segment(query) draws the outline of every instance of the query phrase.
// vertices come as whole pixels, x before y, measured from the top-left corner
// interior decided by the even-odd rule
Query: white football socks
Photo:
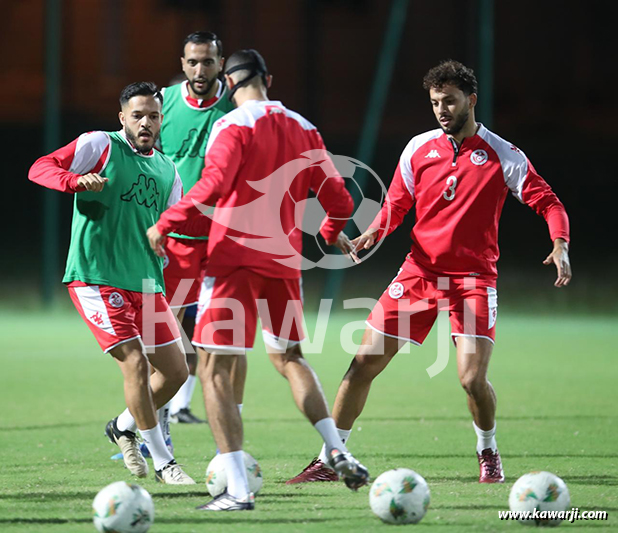
[[[495,437],[496,431],[496,425],[490,430],[481,430],[473,421],[473,426],[477,435],[477,444],[476,449],[479,454],[484,450],[490,448],[493,452],[497,451],[497,445]]]
[[[347,452],[347,449],[345,445],[349,438],[351,430],[344,430],[336,428],[333,418],[326,418],[316,423],[315,427],[322,436],[324,443],[318,459],[328,466],[329,457],[327,451],[333,448],[336,448],[343,452]]]
[[[172,414],[176,414],[182,409],[189,408],[196,384],[196,376],[190,374],[187,379],[174,396],[171,401],[170,410]]]
[[[117,417],[116,425],[119,431],[123,432],[124,431],[130,431],[134,433],[137,431],[137,426],[135,421],[128,408]]]
[[[139,430],[140,434],[150,453],[156,470],[160,470],[175,458],[172,455],[169,451],[166,445],[161,431],[159,425],[158,425],[153,428],[145,430]]]
[[[170,418],[170,407],[171,401],[157,410],[159,425],[164,441],[166,441],[171,438],[169,418]]]
[[[159,424],[164,441],[170,438],[170,426],[169,422],[170,412],[170,401],[157,411]],[[117,417],[117,427],[119,431],[130,431],[135,433],[137,430],[137,426],[135,420],[127,408]]]
[[[227,475],[227,492],[233,497],[237,499],[245,499],[249,493],[249,489],[246,471],[244,461],[243,450],[220,454],[220,457]]]

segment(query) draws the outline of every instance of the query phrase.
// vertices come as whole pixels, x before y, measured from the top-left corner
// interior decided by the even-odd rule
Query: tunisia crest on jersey
[[[481,149],[477,150],[476,150],[471,154],[470,159],[472,163],[478,166],[485,164],[488,160],[488,155],[486,151]]]

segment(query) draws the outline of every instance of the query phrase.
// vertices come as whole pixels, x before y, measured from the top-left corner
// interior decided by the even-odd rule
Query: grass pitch
[[[457,380],[453,348],[447,369],[431,380],[425,370],[436,360],[436,329],[423,347],[399,355],[375,383],[365,411],[355,427],[348,446],[375,476],[394,467],[410,467],[425,477],[431,489],[431,506],[424,520],[413,528],[432,531],[519,531],[520,524],[499,521],[498,510],[508,510],[508,493],[516,478],[531,470],[550,470],[563,478],[570,489],[572,505],[584,510],[606,510],[610,521],[565,523],[560,527],[597,532],[618,527],[618,468],[616,318],[516,316],[503,313],[498,322],[498,340],[489,374],[498,396],[498,437],[507,479],[505,485],[479,485],[474,435],[464,396]],[[125,469],[109,457],[118,450],[103,437],[104,424],[124,408],[120,372],[109,356],[103,355],[76,312],[0,313],[0,387],[3,409],[0,425],[0,532],[92,532],[91,502],[98,489],[115,480],[132,480]],[[139,481],[154,497],[156,516],[151,532],[256,531],[371,531],[392,526],[382,524],[369,510],[367,487],[353,494],[340,483],[285,486],[284,481],[298,472],[319,452],[320,437],[295,409],[286,382],[271,368],[258,339],[256,350],[249,356],[249,375],[244,403],[245,447],[261,464],[265,481],[253,513],[204,513],[193,509],[209,499],[203,482],[205,469],[216,450],[207,426],[172,426],[177,459],[199,483],[194,487],[172,487],[155,484],[153,476]],[[365,318],[348,314],[332,316],[323,354],[307,356],[320,377],[330,403],[352,356],[341,350],[338,336],[344,321]],[[196,413],[204,415],[199,385],[192,404]]]

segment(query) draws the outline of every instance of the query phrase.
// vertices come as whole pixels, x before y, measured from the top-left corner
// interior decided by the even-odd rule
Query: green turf
[[[478,485],[478,468],[474,453],[475,440],[463,393],[457,381],[453,349],[447,370],[430,380],[425,370],[436,358],[436,331],[432,333],[425,346],[398,356],[374,385],[367,407],[354,429],[349,446],[375,476],[393,467],[409,467],[426,477],[433,495],[429,512],[417,529],[433,531],[519,531],[519,524],[499,522],[498,511],[507,509],[508,491],[517,477],[531,470],[549,470],[561,476],[570,488],[572,503],[582,510],[608,510],[609,522],[579,522],[560,526],[598,532],[618,525],[618,470],[616,317],[534,317],[503,314],[498,323],[498,343],[489,373],[498,395],[498,438],[508,479],[503,486]],[[0,532],[92,532],[90,503],[98,490],[112,481],[131,479],[126,470],[108,458],[118,450],[103,437],[104,424],[123,409],[121,374],[108,356],[103,356],[76,312],[0,314],[0,384],[3,412],[0,423]],[[204,483],[191,487],[158,486],[152,477],[140,482],[155,497],[156,517],[152,532],[255,531],[370,531],[385,527],[369,510],[367,488],[353,494],[340,483],[286,486],[283,481],[300,471],[319,450],[319,436],[294,408],[287,385],[270,366],[260,347],[249,357],[249,374],[243,412],[247,450],[259,460],[266,478],[254,513],[208,514],[193,509],[208,499]],[[205,467],[216,450],[207,426],[172,426],[178,459],[190,474],[202,482]],[[339,331],[348,314],[332,317],[323,354],[309,356],[331,402],[351,357],[339,348]],[[193,410],[203,415],[198,387]]]

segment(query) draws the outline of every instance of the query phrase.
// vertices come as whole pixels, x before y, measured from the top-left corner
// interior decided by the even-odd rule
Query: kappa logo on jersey
[[[269,114],[280,114],[284,113],[283,109],[279,108],[281,107],[273,106],[265,106],[266,113]]]
[[[485,164],[488,160],[488,155],[486,151],[484,150],[476,150],[471,154],[470,159],[472,163],[478,166]]]
[[[402,297],[404,293],[404,288],[403,284],[399,282],[396,282],[390,285],[388,292],[390,297],[394,299],[398,299]]]
[[[153,178],[147,178],[144,174],[140,174],[137,181],[132,185],[130,190],[122,195],[120,196],[121,200],[128,202],[135,200],[140,205],[144,205],[149,208],[153,207],[158,210],[158,206],[157,202],[159,194],[156,182]]]
[[[124,304],[124,300],[121,294],[117,292],[114,292],[109,296],[108,301],[111,306],[115,308],[119,308],[123,306]]]
[[[183,141],[181,146],[175,156],[179,158],[189,157],[193,158],[198,157],[204,158],[205,154],[205,137],[208,132],[204,129],[199,133],[197,128],[189,130],[187,137]]]
[[[511,144],[510,149],[518,153],[521,153],[521,150],[516,147],[515,145]]]
[[[437,150],[433,149],[424,157],[427,158],[437,158],[441,157]]]
[[[101,326],[105,323],[103,317],[100,312],[96,311],[90,318],[90,320],[94,323],[99,326]]]

